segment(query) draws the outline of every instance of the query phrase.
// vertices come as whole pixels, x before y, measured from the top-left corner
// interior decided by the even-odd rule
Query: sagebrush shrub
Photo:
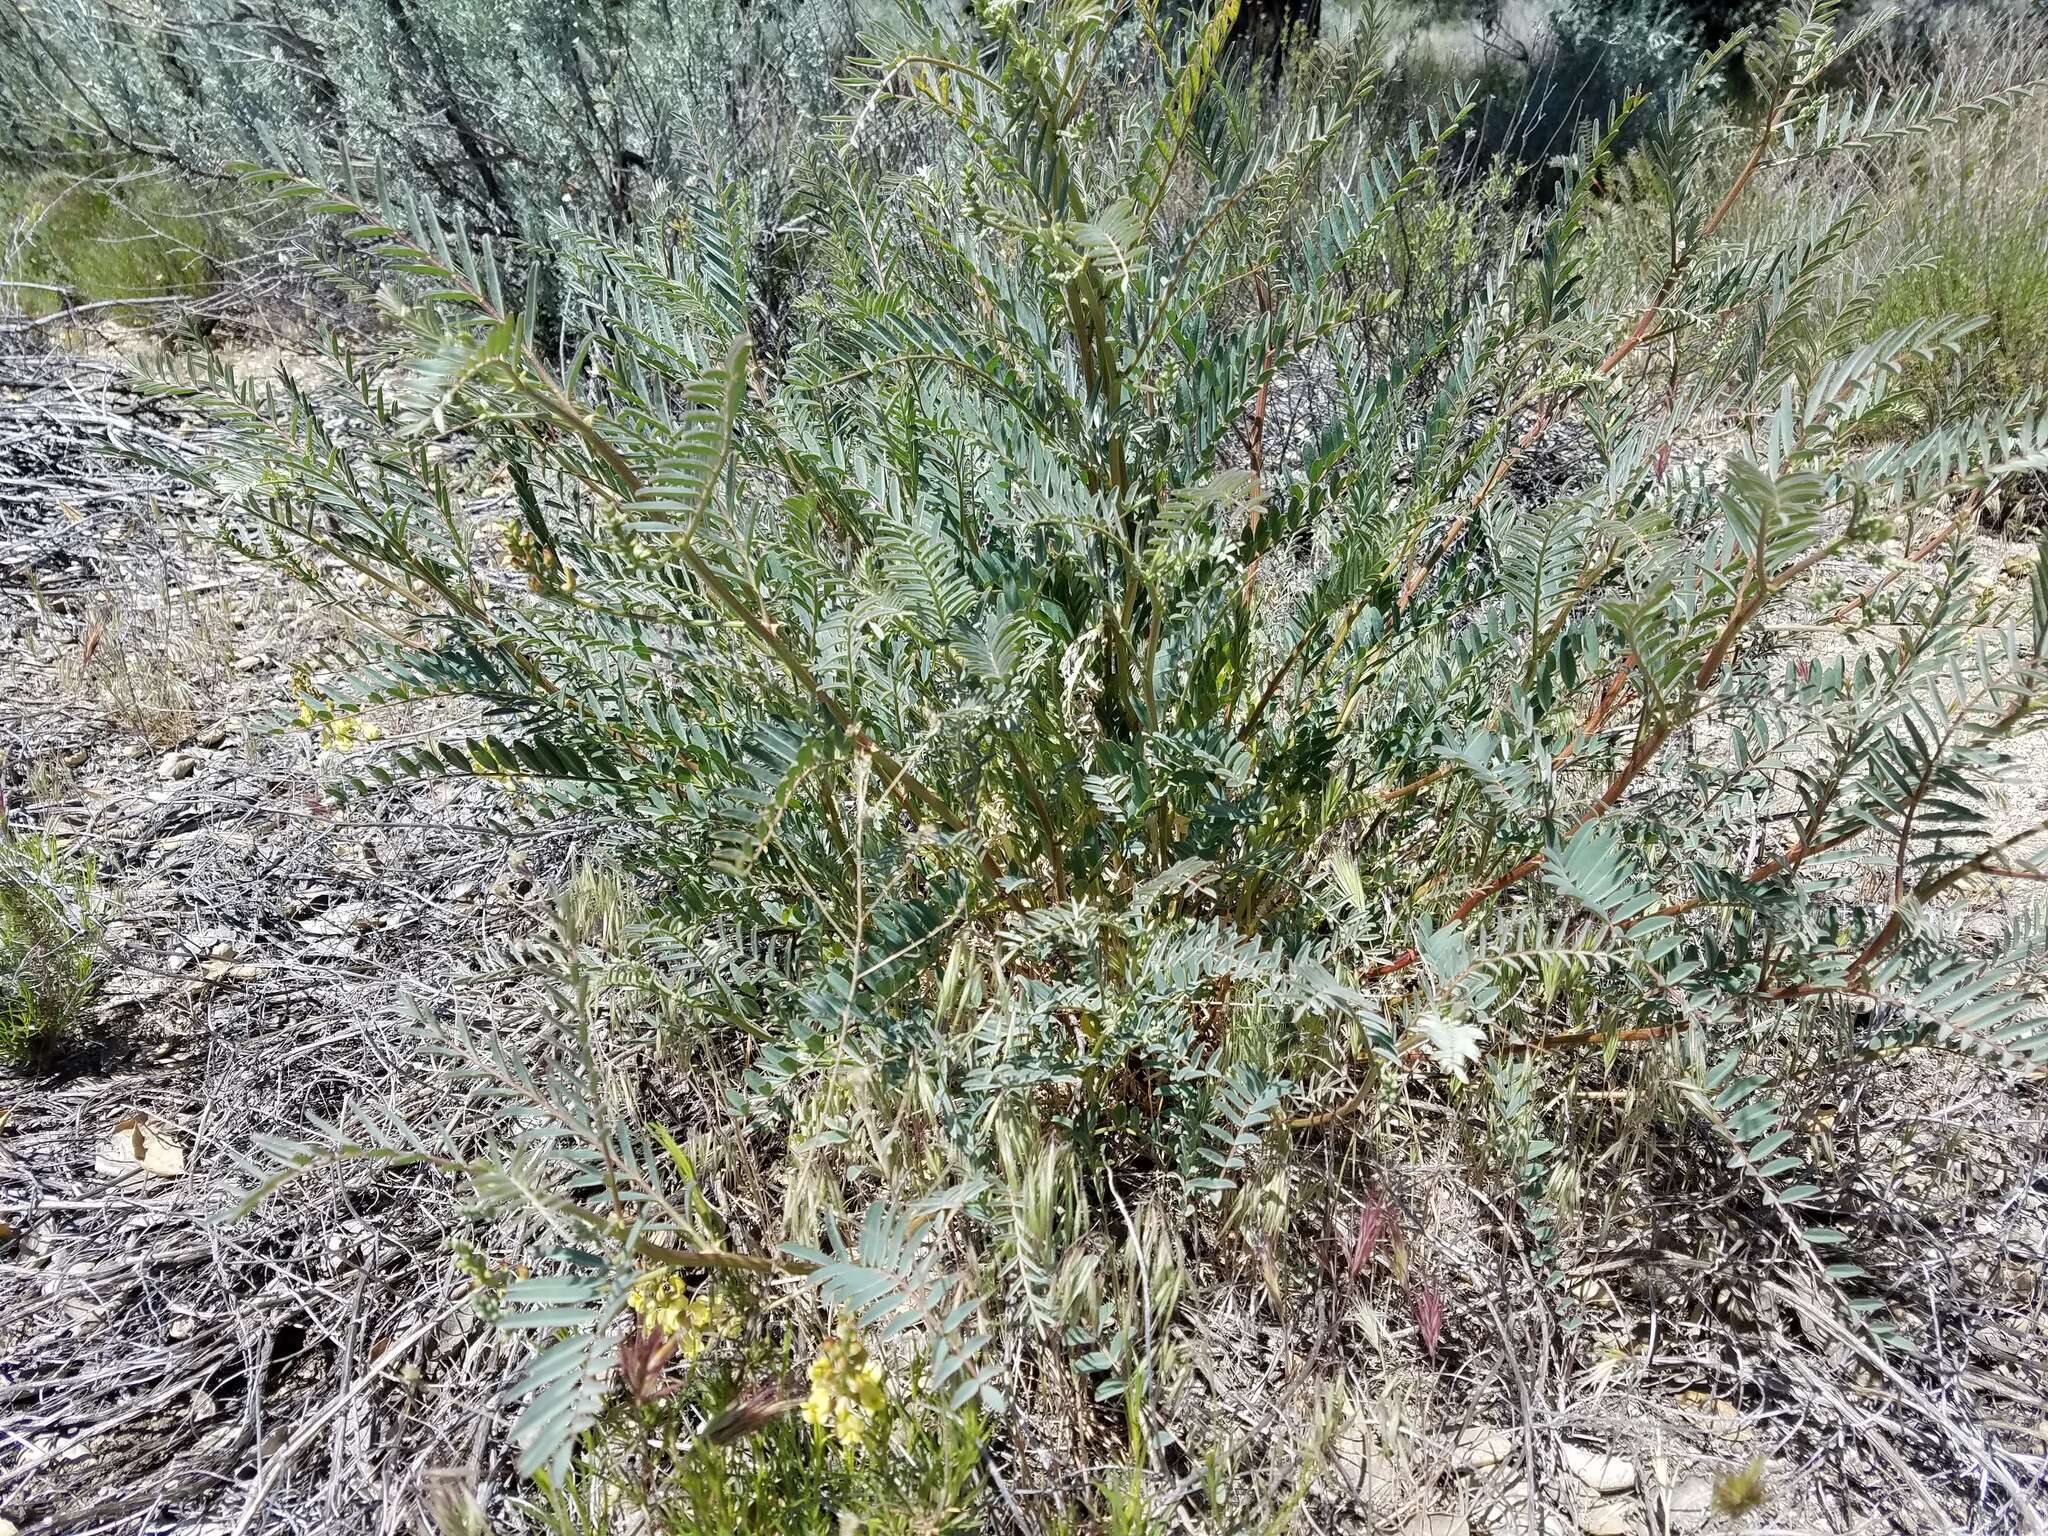
[[[750,6],[730,0],[420,3],[416,0],[263,0],[255,5],[195,0],[173,7],[133,7],[102,0],[29,0],[0,14],[0,154],[47,160],[85,145],[118,148],[210,181],[234,163],[297,163],[339,153],[374,159],[405,190],[480,232],[541,238],[554,215],[625,226],[700,172],[708,159],[771,174],[786,139],[803,136],[852,37],[849,7],[803,3]]]
[[[504,1290],[508,1319],[564,1332],[527,1379],[526,1465],[562,1470],[611,1397],[630,1294],[649,1264],[747,1287],[798,1274],[885,1347],[920,1344],[920,1392],[994,1423],[1049,1370],[1142,1413],[1185,1376],[1174,1325],[1192,1253],[1239,1237],[1282,1260],[1313,1176],[1278,1157],[1426,1084],[1528,1096],[1503,1062],[1577,1052],[1643,1051],[1657,1116],[1708,1135],[1786,1227],[1794,1261],[1874,1335],[1889,1326],[1834,1247],[1776,1077],[1778,1045],[1825,1016],[1836,1053],[1939,1044],[2024,1068],[2048,1043],[2019,979],[2045,930],[2024,920],[1986,956],[1957,949],[1952,894],[2025,867],[2030,835],[1995,799],[2017,738],[2038,728],[2048,591],[1982,591],[1968,533],[1987,490],[2048,460],[2038,404],[1895,436],[1900,369],[1953,347],[1962,327],[1930,320],[1854,345],[1846,225],[1732,243],[1723,226],[1763,167],[1923,128],[1906,113],[1843,116],[1820,85],[1839,48],[1832,4],[1792,10],[1747,45],[1759,121],[1708,111],[1704,64],[1646,128],[1642,188],[1664,226],[1666,258],[1636,295],[1587,283],[1589,203],[1619,126],[1591,135],[1480,280],[1404,306],[1407,218],[1464,114],[1458,100],[1390,144],[1360,140],[1372,54],[1330,50],[1285,101],[1219,80],[1228,2],[1184,30],[1142,5],[987,5],[971,37],[919,25],[882,38],[835,146],[807,163],[795,207],[764,210],[714,188],[680,215],[681,239],[572,238],[574,344],[556,361],[492,261],[420,212],[293,184],[415,284],[389,348],[338,357],[329,393],[245,382],[218,365],[183,386],[241,430],[212,475],[242,544],[364,617],[360,656],[329,659],[310,707],[338,718],[443,696],[481,705],[479,728],[364,760],[363,780],[455,772],[512,780],[537,815],[576,812],[629,828],[658,907],[640,955],[675,1067],[731,1089],[694,1124],[643,1123],[603,1043],[635,1028],[575,921],[546,946],[548,1045],[524,1055],[455,1020],[433,1038],[507,1128],[483,1148],[358,1105],[329,1146],[274,1146],[279,1177],[359,1154],[439,1162],[556,1232],[560,1271]],[[773,222],[813,276],[772,358],[749,345],[755,231]],[[704,1168],[739,1136],[765,1153],[777,1210],[743,1242]],[[1508,1111],[1503,1143],[1542,1248],[1545,1142]],[[1436,1352],[1445,1306],[1425,1275],[1405,1271],[1420,1337]],[[1267,431],[1285,391],[1318,400],[1305,438]],[[1852,601],[1814,597],[1822,572],[1868,571]]]

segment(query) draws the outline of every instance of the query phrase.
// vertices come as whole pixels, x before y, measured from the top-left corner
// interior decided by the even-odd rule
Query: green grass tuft
[[[1922,213],[1917,221],[1928,225],[1918,241],[1926,254],[1880,283],[1872,314],[1873,334],[1945,314],[1981,318],[1983,324],[1966,356],[1921,382],[1940,393],[1948,410],[1980,409],[2048,385],[2048,202],[2037,206],[1981,211],[1952,206]]]
[[[15,1069],[32,1068],[46,1059],[53,1046],[74,1029],[94,994],[97,965],[93,942],[99,930],[103,905],[94,861],[67,853],[46,836],[0,840],[0,1063]]]

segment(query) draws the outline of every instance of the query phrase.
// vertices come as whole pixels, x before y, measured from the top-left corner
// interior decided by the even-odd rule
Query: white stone
[[[1609,1455],[1564,1441],[1561,1445],[1561,1456],[1566,1468],[1579,1481],[1596,1493],[1617,1493],[1633,1489],[1637,1481],[1637,1474],[1632,1464],[1625,1458]]]
[[[1694,1475],[1682,1479],[1666,1493],[1664,1503],[1667,1525],[1674,1529],[1691,1530],[1704,1523],[1713,1511],[1713,1483],[1708,1477]]]
[[[1516,1445],[1516,1437],[1505,1431],[1491,1431],[1481,1427],[1473,1427],[1460,1435],[1453,1457],[1454,1466],[1461,1470],[1480,1471],[1499,1465],[1509,1459]]]

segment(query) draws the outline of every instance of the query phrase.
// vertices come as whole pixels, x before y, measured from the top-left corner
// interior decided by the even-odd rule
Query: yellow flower
[[[815,1428],[831,1433],[848,1451],[864,1445],[873,1419],[885,1402],[882,1374],[851,1327],[830,1339],[809,1367],[810,1392],[801,1409],[803,1418]]]
[[[658,1269],[639,1279],[628,1294],[628,1304],[645,1326],[664,1333],[676,1341],[675,1355],[687,1363],[698,1359],[716,1340],[737,1336],[740,1320],[738,1312],[721,1296],[708,1290],[692,1296],[683,1276],[671,1270]]]

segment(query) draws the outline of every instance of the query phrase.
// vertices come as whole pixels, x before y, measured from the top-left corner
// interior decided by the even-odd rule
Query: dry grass
[[[15,448],[47,472],[48,495],[0,509],[0,684],[0,751],[18,770],[6,787],[15,829],[94,858],[119,904],[94,950],[97,987],[71,1044],[34,1076],[0,1076],[0,1385],[10,1449],[0,1460],[0,1515],[26,1531],[415,1530],[429,1481],[452,1466],[473,1485],[502,1471],[487,1430],[510,1347],[456,1302],[462,1283],[441,1245],[460,1214],[432,1181],[374,1188],[312,1187],[247,1223],[219,1224],[243,1179],[237,1159],[258,1134],[298,1132],[348,1090],[371,1088],[430,1116],[451,1112],[443,1087],[420,1077],[402,1030],[413,1000],[489,1003],[508,983],[490,953],[531,924],[532,876],[507,871],[507,848],[484,831],[476,792],[418,791],[343,810],[323,791],[313,736],[248,729],[289,691],[286,659],[329,639],[326,620],[289,602],[280,582],[227,561],[164,482],[95,450],[138,400],[91,364],[8,358],[15,412],[40,428]],[[138,1120],[146,1137],[179,1150],[183,1172],[166,1177],[128,1166],[108,1149]],[[169,743],[191,770],[164,778],[157,749]]]

